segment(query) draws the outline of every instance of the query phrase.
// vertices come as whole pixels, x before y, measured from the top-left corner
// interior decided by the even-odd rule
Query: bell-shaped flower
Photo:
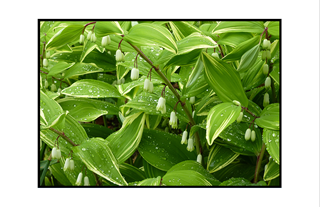
[[[262,44],[262,48],[265,49],[271,50],[270,49],[271,44],[270,40],[264,39]]]
[[[52,159],[60,159],[61,157],[61,152],[59,148],[58,150],[55,146],[52,150]]]
[[[250,140],[251,134],[251,130],[252,129],[248,128],[245,133],[245,139],[246,141]]]
[[[85,36],[82,34],[80,36],[79,43],[82,44],[84,43]]]
[[[156,110],[161,112],[163,114],[167,113],[166,112],[166,102],[165,98],[161,97],[160,97],[158,101],[158,103],[156,109]]]
[[[202,155],[200,154],[198,154],[197,159],[197,163],[198,161],[201,165],[202,161]]]
[[[189,138],[188,141],[187,150],[191,152],[194,150],[194,143],[193,138]]]
[[[136,80],[139,79],[139,69],[135,68],[132,68],[131,73],[131,78],[132,80]]]
[[[64,169],[62,170],[66,171],[69,170],[70,166],[70,158],[67,158],[64,165]]]
[[[83,175],[81,171],[78,176],[75,184],[78,186],[80,186],[82,182],[82,179]]]
[[[265,89],[268,90],[271,86],[271,78],[269,77],[267,77],[265,81]]]
[[[92,42],[96,42],[97,39],[94,32],[91,36],[91,40]]]
[[[45,78],[44,86],[47,90],[48,87],[48,82]]]
[[[116,52],[116,61],[119,62],[124,62],[125,60],[124,54],[121,52],[122,51],[118,49]]]
[[[242,120],[243,116],[243,112],[240,112],[240,113],[237,119],[237,123],[240,123]]]
[[[195,97],[193,96],[194,97],[190,97],[190,103],[193,104],[195,103]]]
[[[265,64],[263,67],[263,73],[264,75],[268,75],[269,71],[269,67],[268,64]]]
[[[69,170],[72,171],[73,171],[75,167],[74,162],[74,160],[70,160],[69,166]]]
[[[172,128],[175,129],[177,128],[177,117],[174,111],[172,111],[170,115],[170,117],[169,126],[170,124]]]
[[[47,67],[48,65],[48,61],[45,57],[43,60],[43,67]]]
[[[86,175],[84,178],[84,186],[90,186],[89,179]]]
[[[268,104],[269,106],[269,94],[267,93],[264,94],[263,106],[266,107]]]
[[[151,81],[147,78],[146,80],[145,78],[144,85],[144,89],[145,91],[149,91],[149,89]]]
[[[91,40],[92,32],[93,31],[89,31],[87,37],[88,40]]]
[[[54,92],[57,90],[56,86],[57,85],[53,84],[51,86],[51,91]]]
[[[188,143],[187,140],[188,132],[185,130],[182,135],[181,145],[182,144],[187,144]]]
[[[214,52],[216,53],[212,53],[212,56],[215,58],[219,58],[219,57],[218,53]]]
[[[256,134],[254,130],[252,130],[251,135],[251,141],[254,142],[256,137]]]
[[[112,42],[111,41],[109,34],[108,36],[104,36],[102,39],[101,45],[104,47],[107,45],[108,45]]]

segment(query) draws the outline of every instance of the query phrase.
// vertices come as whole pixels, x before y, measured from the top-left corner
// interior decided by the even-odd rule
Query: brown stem
[[[95,24],[97,22],[91,22],[87,24],[86,24],[83,29],[82,34],[84,33],[86,27],[91,24]]]
[[[60,132],[57,130],[51,127],[48,129],[58,134],[59,135],[68,142],[72,145],[75,146],[79,146],[76,144],[62,132]]]
[[[241,108],[245,110],[251,115],[256,118],[260,118],[254,114],[250,111],[248,111],[250,110],[246,107],[241,106]]]
[[[260,153],[257,158],[257,161],[255,170],[254,179],[254,183],[257,183],[258,181],[258,176],[260,171],[261,163],[262,162],[266,147],[264,143],[263,143]]]
[[[222,48],[220,45],[218,45],[220,50],[221,55],[222,59],[224,56]]]
[[[70,85],[70,84],[64,81],[62,80],[64,79],[59,79],[52,76],[52,78],[62,82],[68,85],[69,87]],[[48,73],[41,70],[40,71],[41,73],[48,74]]]

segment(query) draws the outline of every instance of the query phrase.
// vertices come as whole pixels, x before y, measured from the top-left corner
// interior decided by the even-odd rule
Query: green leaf
[[[69,43],[79,39],[82,32],[84,26],[82,25],[68,25],[68,26],[57,32],[49,41],[46,46],[46,50],[55,50],[60,48],[63,46],[64,46]]]
[[[186,37],[195,32],[199,32],[201,33],[202,31],[198,29],[198,28],[186,21],[170,21],[169,23],[172,30],[173,30],[173,33],[178,41],[179,40],[181,39],[177,39],[177,35],[178,36],[182,39]]]
[[[265,166],[265,169],[263,177],[264,181],[267,181],[272,180],[278,177],[280,172],[280,167],[273,159],[269,159],[269,163]]]
[[[271,73],[269,74],[272,78],[277,84],[280,84],[280,70],[279,63],[280,62],[276,61],[273,66],[273,69]]]
[[[95,49],[88,54],[83,61],[83,62],[88,63],[93,63],[99,68],[105,69],[104,70],[104,72],[114,71],[116,68],[116,61],[114,56],[106,52],[102,53]]]
[[[260,85],[265,82],[266,77],[263,73],[263,72],[262,68],[265,63],[265,62],[258,58],[254,65],[246,72],[242,80],[242,84],[245,90],[251,89]]]
[[[164,48],[169,51],[175,53],[177,53],[177,46],[171,34],[165,27],[155,24],[146,23],[143,23],[136,25],[130,29],[129,34],[124,36],[124,40],[136,46],[145,46],[149,45],[150,46],[157,45]]]
[[[218,47],[217,43],[216,43],[209,37],[196,32],[197,33],[193,33],[187,37],[177,42],[178,48],[178,55],[188,53],[196,49],[211,48],[213,48]]]
[[[222,102],[217,95],[213,95],[212,97],[212,94],[208,93],[207,96],[203,97],[200,102],[196,107],[196,112],[197,116],[207,116],[210,110],[215,106],[221,103],[223,103]]]
[[[273,103],[275,104],[271,104],[264,108],[262,112],[261,113],[260,118],[257,118],[256,121],[255,121],[257,125],[263,128],[265,128],[273,130],[279,130],[280,128],[279,123],[280,113],[279,115],[280,110],[280,106],[279,103]]]
[[[67,78],[82,75],[86,74],[99,72],[103,72],[104,70],[93,63],[77,63],[74,65],[69,69],[65,72],[65,74],[64,78]]]
[[[155,178],[159,176],[162,177],[166,174],[166,172],[158,169],[158,168],[153,167],[153,166],[143,159],[143,163],[144,171],[147,177],[150,178]]]
[[[268,152],[278,165],[279,164],[280,164],[279,154],[280,152],[280,135],[279,131],[272,130],[266,129],[264,129],[263,132],[263,140],[266,146],[266,148]]]
[[[106,138],[111,134],[113,133],[113,130],[110,129],[104,126],[103,126],[96,124],[89,123],[87,124],[82,124],[81,126],[83,127],[87,134],[89,138],[95,137],[99,137]]]
[[[60,163],[53,165],[50,166],[50,171],[53,175],[62,185],[67,186],[72,186],[71,182],[69,181],[64,172],[62,168]]]
[[[220,99],[224,102],[231,102],[234,100],[240,101],[241,105],[247,107],[248,103],[248,100],[243,89],[241,82],[240,77],[237,71],[236,71],[229,65],[216,58],[214,58],[209,55],[205,53],[202,53],[201,56],[204,65],[205,71],[205,77],[208,83],[214,90]]]
[[[50,162],[50,160],[46,160],[44,163],[43,168],[42,175],[41,173],[40,180],[40,187],[45,179],[46,175]]]
[[[280,22],[278,21],[271,21],[268,25],[268,34],[271,34],[273,37],[278,38],[279,38],[279,34],[280,24],[279,26]]]
[[[146,114],[146,124],[148,129],[156,129],[159,124],[160,124],[162,117],[157,115],[152,115]]]
[[[97,45],[93,42],[92,42],[89,40],[88,40],[84,42],[83,50],[80,57],[80,63],[83,62],[83,61],[89,53],[91,53],[96,47],[97,49]]]
[[[236,105],[232,103],[222,103],[213,107],[210,111],[207,118],[207,122],[206,129],[207,129],[206,134],[206,138],[209,145],[212,145],[214,141],[219,135],[220,133],[237,119],[241,111],[241,107]]]
[[[201,164],[196,161],[192,160],[187,160],[177,164],[171,168],[170,169],[167,173],[168,174],[175,171],[188,170],[192,170],[197,172],[204,176],[206,180],[210,182],[213,186],[216,186],[220,184],[220,181],[219,181],[211,174],[206,170],[205,170]]]
[[[135,81],[130,82],[119,85],[116,86],[121,95],[124,95],[128,93],[134,88],[139,86],[143,86],[144,84],[144,82],[146,78],[146,76],[142,76],[142,77]],[[154,85],[155,87],[155,84],[159,84],[163,81],[158,79],[152,78],[152,82]]]
[[[256,184],[252,183],[249,181],[243,178],[230,178],[230,179],[221,183],[220,186],[267,186],[267,185],[264,181],[260,181],[257,183]]]
[[[259,43],[260,36],[258,35],[259,36],[255,36],[250,39],[243,42],[238,45],[229,53],[225,56],[223,58],[224,61],[235,61],[240,60],[243,54],[252,48]]]
[[[103,21],[99,21],[97,22],[96,22],[94,31],[96,36],[97,37],[101,37],[106,36],[111,34],[115,34],[119,35],[124,34],[124,32],[120,25],[117,21],[109,21],[107,22]]]
[[[161,178],[159,175],[157,178],[148,178],[144,180],[139,182],[131,183],[128,185],[137,186],[160,186]]]
[[[246,41],[252,38],[253,37],[251,33],[246,33],[241,32],[237,33],[225,33],[221,35],[219,40],[218,43],[220,45],[228,45],[232,47],[236,47],[237,46],[241,43]]]
[[[117,131],[110,135],[106,140],[109,141],[109,145],[112,150],[114,155],[120,164],[121,163],[122,163],[130,157],[136,150],[141,140],[142,135],[145,123],[145,114],[141,112],[140,112],[129,116],[125,118],[125,120],[120,130]]]
[[[180,171],[175,171],[168,173],[163,177],[162,181],[163,185],[168,186],[212,186],[212,185],[203,175],[196,171],[190,170],[178,170]]]
[[[70,96],[78,97],[93,98],[95,98],[116,97],[117,98],[122,96],[119,93],[116,88],[109,84],[101,81],[88,79],[84,79],[78,81],[74,83],[69,87],[62,90],[61,93]]]
[[[207,170],[211,173],[215,172],[225,167],[234,161],[240,154],[236,153],[229,149],[225,147],[219,145],[213,144],[208,156],[207,166]]]
[[[108,145],[103,139],[97,138],[93,138],[77,146],[72,148],[75,155],[79,156],[82,161],[88,168],[90,170],[100,176],[115,184],[120,185],[127,185],[127,183],[121,174],[119,169],[117,160],[116,159]]]
[[[102,115],[118,115],[119,111],[119,110],[115,105],[105,101],[102,101],[84,98],[77,98],[67,97],[69,98],[64,98],[59,100],[58,102],[63,109],[64,110],[68,110],[70,114],[71,115],[78,121],[84,122],[88,122],[92,121],[96,119]]]
[[[50,70],[48,74],[49,77],[50,75],[53,76],[57,74],[62,72],[71,67],[76,63],[72,62],[74,63],[69,63],[61,61],[58,62],[58,63],[53,66]]]
[[[264,30],[264,26],[262,21],[221,21],[214,30],[213,34],[217,34],[235,32],[243,32],[256,33],[261,34]]]
[[[130,182],[141,181],[145,179],[146,179],[145,173],[141,170],[137,168],[132,165],[125,163],[123,163],[119,165],[119,167],[120,171],[123,176],[128,183]]]
[[[256,62],[260,51],[260,45],[258,44],[246,52],[244,54],[241,58],[240,63],[240,64],[237,70],[240,72],[244,72],[251,68]]]
[[[144,130],[142,139],[138,148],[140,154],[148,163],[157,168],[164,171],[168,171],[171,167],[180,162],[186,160],[196,160],[196,155],[194,151],[192,152],[187,151],[186,145],[181,145],[181,137],[177,135],[168,133],[167,132],[145,129]]]

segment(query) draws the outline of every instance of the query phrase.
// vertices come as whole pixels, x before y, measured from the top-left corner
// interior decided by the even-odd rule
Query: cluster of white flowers
[[[109,35],[108,36],[104,36],[102,39],[101,45],[104,47],[107,45],[109,45],[111,43],[111,39]]]
[[[74,161],[72,159],[68,158],[67,157],[64,167],[64,171],[68,171],[66,170],[73,171],[74,169]]]
[[[147,78],[146,80],[145,78],[144,86],[144,90],[151,93],[153,92],[153,83]]]
[[[75,184],[78,186],[80,186],[82,183],[82,179],[83,175],[81,171],[78,175],[77,180]],[[89,179],[86,175],[84,178],[84,186],[90,186]]]
[[[252,142],[255,141],[256,135],[255,131],[253,129],[252,132],[250,128],[248,128],[245,133],[245,140],[248,141],[251,139]]]
[[[156,109],[156,110],[161,112],[163,114],[167,113],[166,112],[166,99],[162,97],[160,97],[158,101],[158,103]]]
[[[169,125],[171,125],[173,129],[177,129],[177,117],[174,111],[172,111],[170,115],[170,118]]]

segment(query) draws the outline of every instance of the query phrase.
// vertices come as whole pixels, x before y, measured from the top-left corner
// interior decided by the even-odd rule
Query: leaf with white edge
[[[166,49],[174,53],[177,53],[177,46],[174,39],[172,35],[165,27],[155,24],[146,23],[142,23],[137,25],[136,25],[129,30],[129,34],[125,35],[123,39],[128,42],[136,46],[145,46],[149,45],[150,46],[157,45]]]
[[[143,76],[138,79],[138,80],[126,83],[119,85],[116,86],[121,95],[124,95],[128,93],[134,88],[139,86],[143,86],[144,84],[144,82],[146,78],[146,76]],[[159,79],[152,78],[152,82],[155,87],[155,84],[161,84],[162,82],[162,80],[157,80]]]
[[[192,51],[196,49],[210,48],[214,48],[218,47],[217,43],[212,40],[213,39],[209,37],[201,34],[197,32],[196,32],[177,42],[178,50],[178,55],[184,54]]]
[[[188,36],[193,33],[198,32],[198,33],[202,33],[202,31],[200,29],[186,21],[170,21],[169,23],[172,30],[175,35],[175,36],[179,36],[182,39]],[[179,40],[178,38],[177,40]]]
[[[111,34],[115,34],[119,35],[124,34],[124,32],[120,25],[117,21],[97,21],[95,25],[95,29],[94,29],[96,37],[101,37],[106,36]]]
[[[103,72],[104,70],[93,63],[77,63],[74,65],[69,69],[65,72],[64,78],[68,78],[70,77],[82,75],[86,74],[99,72]]]
[[[173,171],[165,175],[162,180],[162,184],[166,186],[212,186],[212,184],[207,180],[205,176],[198,172],[193,170],[181,170],[177,171]]]
[[[232,47],[235,47],[241,43],[246,41],[252,38],[253,37],[251,33],[246,33],[241,32],[237,33],[225,33],[220,35],[220,37],[219,42],[218,40],[219,45],[228,45]]]
[[[87,167],[91,171],[104,178],[111,182],[121,186],[129,185],[127,183],[121,174],[119,169],[117,160],[113,154],[106,141],[100,138],[92,138],[78,146],[72,148],[75,155],[79,156],[82,161]]]
[[[119,165],[119,168],[121,173],[127,182],[128,183],[138,181],[142,181],[142,180],[146,179],[145,173],[141,170],[134,166],[126,163],[123,163]]]
[[[160,123],[162,119],[162,117],[158,115],[152,115],[146,114],[146,124],[148,129],[156,129],[157,127]]]
[[[279,130],[280,128],[279,122],[280,116],[280,104],[278,103],[273,103],[275,104],[271,104],[265,107],[261,113],[260,118],[257,118],[255,122],[256,124],[262,128],[265,128],[273,130]]]
[[[125,118],[124,122],[120,130],[117,131],[112,134],[106,139],[109,143],[109,147],[112,149],[114,155],[120,164],[121,163],[122,163],[128,159],[136,150],[140,143],[145,123],[145,114],[141,112],[140,113],[136,113]]]
[[[261,34],[264,30],[264,26],[262,21],[221,21],[215,28],[213,32],[213,34],[217,34],[235,32],[243,32],[256,33]]]
[[[243,178],[230,178],[230,179],[221,183],[220,186],[267,186],[267,185],[264,181],[260,181],[257,183],[256,184],[252,183],[249,181]]]
[[[241,111],[241,107],[236,105],[232,103],[222,103],[213,107],[210,111],[207,118],[206,133],[206,138],[209,145],[212,145],[215,139],[219,136],[222,131],[235,121],[238,117]]]
[[[256,62],[260,51],[260,46],[259,44],[255,46],[242,55],[240,62],[240,64],[237,70],[240,72],[244,72],[251,68]]]
[[[140,154],[148,163],[157,168],[164,171],[168,171],[174,165],[185,160],[196,160],[197,155],[196,155],[195,151],[191,152],[187,151],[186,145],[181,145],[181,136],[161,131],[154,130],[144,129],[143,135],[140,144],[138,148]]]
[[[280,155],[280,132],[278,131],[266,129],[264,129],[263,132],[263,140],[266,146],[266,148],[268,152],[278,165],[279,163],[280,165],[279,153]]]
[[[241,105],[247,107],[248,103],[248,99],[243,89],[240,77],[238,72],[233,69],[232,66],[216,58],[214,58],[206,53],[202,53],[201,56],[204,66],[205,76],[207,83],[211,86],[218,96],[223,102],[232,102],[235,100],[240,101]]]
[[[69,63],[63,61],[59,61],[58,63],[53,66],[50,70],[48,74],[48,76],[53,76],[59,73],[61,73],[67,69],[71,67],[75,64],[75,62]]]
[[[52,165],[49,167],[50,171],[54,177],[56,179],[64,186],[72,186],[71,182],[69,180],[66,176],[62,168],[60,163],[58,163],[53,165]],[[61,162],[60,160],[59,162]]]
[[[145,173],[148,178],[155,178],[159,176],[163,177],[166,173],[166,171],[163,171],[157,168],[156,168],[150,164],[145,160],[143,158],[143,168]]]
[[[208,95],[202,98],[199,104],[197,104],[196,108],[196,112],[197,116],[207,116],[209,112],[212,108],[213,107],[221,103],[223,103],[222,102],[217,95],[213,95],[209,93],[208,94]]]
[[[262,68],[265,63],[265,62],[258,58],[255,64],[247,71],[242,79],[242,84],[245,90],[251,89],[260,85],[265,82],[266,77],[263,73],[263,72]]]
[[[225,147],[215,144],[213,144],[208,156],[207,166],[207,170],[211,173],[215,172],[225,167],[234,161],[240,154],[236,153],[229,149]]]
[[[116,88],[109,84],[101,81],[90,79],[84,79],[78,81],[74,83],[69,87],[62,90],[61,93],[70,96],[76,97],[95,98],[100,98],[113,97],[118,98],[122,96],[119,93]]]
[[[197,172],[203,175],[206,179],[208,181],[214,186],[217,186],[221,183],[215,177],[206,170],[205,170],[201,164],[196,161],[192,160],[188,160],[181,162],[177,164],[168,170],[167,174],[173,172],[173,171],[188,170],[192,170]]]
[[[280,166],[274,161],[272,160],[274,159],[269,159],[269,163],[265,166],[265,169],[263,177],[264,181],[267,181],[272,180],[278,177],[280,173]]]
[[[118,115],[119,111],[119,110],[114,104],[104,101],[97,100],[84,98],[77,98],[67,97],[69,98],[64,98],[57,101],[64,110],[68,110],[70,114],[71,115],[78,121],[84,122],[88,122],[92,121],[96,119],[102,115]]]
[[[87,140],[87,135],[85,131],[78,121],[75,120],[71,115],[67,114],[65,120],[65,125],[64,134],[72,141],[76,144],[80,144],[85,141]],[[58,136],[58,134],[54,132],[49,129],[45,129],[40,131],[40,136],[41,140],[45,142],[50,148],[53,148],[56,140]],[[64,156],[68,155],[73,146],[68,142],[62,138],[60,137],[58,140],[58,144],[61,151],[62,156]]]
[[[83,61],[89,53],[93,51],[97,46],[94,42],[87,40],[89,41],[85,41],[84,43],[83,50],[81,54],[80,61],[80,63],[83,62]]]
[[[107,127],[97,124],[88,123],[86,124],[81,124],[82,128],[83,127],[87,134],[89,138],[97,137],[106,138],[111,134],[115,132]]]
[[[161,180],[161,176],[156,177],[158,178],[148,178],[139,182],[129,183],[129,186],[160,186]]]

